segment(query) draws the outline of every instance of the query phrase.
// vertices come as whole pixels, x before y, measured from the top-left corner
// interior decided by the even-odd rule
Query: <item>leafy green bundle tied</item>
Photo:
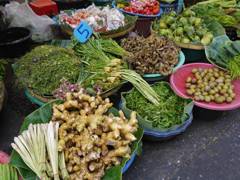
[[[32,90],[36,93],[40,95],[51,95],[54,90],[59,87],[61,79],[65,79],[74,84],[77,81],[79,73],[80,61],[77,56],[75,56],[74,52],[69,49],[66,49],[58,47],[46,45],[42,45],[44,46],[39,46],[34,49],[21,58],[14,66],[15,68],[15,73],[21,85]]]
[[[126,103],[126,107],[134,111],[138,112],[138,114],[142,117],[144,121],[147,121],[152,123],[152,127],[156,127],[166,129],[173,127],[175,125],[179,125],[183,123],[184,108],[189,102],[189,100],[186,100],[181,98],[174,94],[174,93],[168,85],[164,83],[158,83],[152,86],[152,87],[159,96],[159,104],[155,105],[150,102],[135,89],[125,96]]]

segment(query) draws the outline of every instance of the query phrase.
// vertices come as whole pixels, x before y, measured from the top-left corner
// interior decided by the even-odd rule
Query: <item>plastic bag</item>
[[[8,25],[5,17],[4,8],[0,6],[0,31],[6,29]]]
[[[34,13],[27,3],[18,4],[20,3],[14,1],[6,5],[4,10],[5,10],[6,17],[7,19],[10,23],[9,27],[25,27],[29,29],[32,33],[32,39],[37,42],[41,42],[46,41],[53,39],[53,34],[51,26],[54,25],[54,21],[50,18],[47,16],[39,16]]]

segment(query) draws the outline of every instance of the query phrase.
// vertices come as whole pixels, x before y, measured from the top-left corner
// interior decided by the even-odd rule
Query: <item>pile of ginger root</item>
[[[123,158],[130,158],[131,151],[130,144],[137,139],[134,135],[138,128],[138,124],[135,111],[131,113],[130,119],[127,119],[122,111],[119,111],[119,116],[114,116],[113,114],[109,114],[108,111],[113,105],[108,98],[104,100],[99,96],[91,96],[82,92],[76,93],[67,93],[65,102],[62,104],[54,104],[52,121],[59,122],[60,124],[59,131],[58,152],[64,152],[66,166],[71,180],[79,180],[83,179],[90,180],[100,180],[104,175],[105,170],[115,165],[119,165]]]

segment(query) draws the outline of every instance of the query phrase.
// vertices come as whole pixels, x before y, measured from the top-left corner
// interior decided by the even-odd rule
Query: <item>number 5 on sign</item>
[[[93,32],[92,29],[86,22],[82,21],[81,22],[74,30],[74,35],[77,40],[82,43],[88,42],[87,41],[91,36]]]

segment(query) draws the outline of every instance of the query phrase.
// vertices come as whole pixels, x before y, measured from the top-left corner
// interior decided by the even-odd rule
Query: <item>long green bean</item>
[[[121,73],[121,77],[125,80],[129,81],[142,95],[152,103],[156,105],[160,104],[159,103],[159,97],[158,95],[151,87],[140,75],[135,72],[131,70],[122,70]]]

